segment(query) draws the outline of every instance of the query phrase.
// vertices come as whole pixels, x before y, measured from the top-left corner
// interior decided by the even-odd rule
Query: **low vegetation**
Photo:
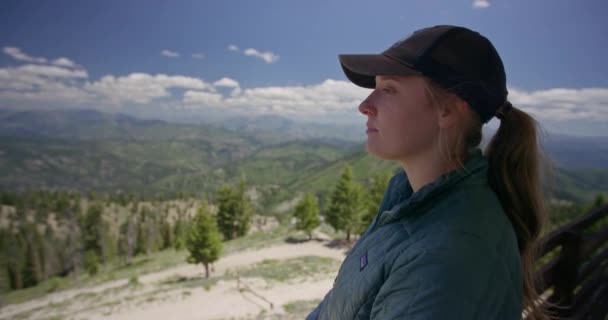
[[[341,262],[332,258],[313,256],[305,256],[286,260],[266,259],[253,265],[232,270],[227,270],[223,277],[228,278],[247,277],[252,278],[257,277],[272,281],[284,282],[293,279],[300,279],[314,276],[320,274],[334,274],[338,269]]]

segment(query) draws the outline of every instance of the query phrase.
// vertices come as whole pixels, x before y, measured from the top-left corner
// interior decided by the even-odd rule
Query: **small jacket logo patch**
[[[368,256],[366,251],[365,253],[360,259],[360,271],[361,271],[367,266],[368,262]]]

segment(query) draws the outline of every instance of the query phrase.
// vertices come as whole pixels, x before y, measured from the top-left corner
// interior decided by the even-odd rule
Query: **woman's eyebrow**
[[[385,85],[398,86],[399,84],[399,83],[396,79],[386,78],[381,79],[383,80],[378,79],[380,80],[376,81],[376,85],[383,84],[381,85]]]
[[[395,76],[384,75],[382,76],[378,76],[378,79],[392,80],[396,81],[397,79],[397,77]]]
[[[394,82],[398,82],[397,78],[393,76],[378,76],[377,81],[378,82],[385,82],[389,81]]]

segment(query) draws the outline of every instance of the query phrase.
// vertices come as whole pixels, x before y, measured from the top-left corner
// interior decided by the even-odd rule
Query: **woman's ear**
[[[469,107],[467,102],[454,95],[450,95],[442,106],[438,108],[438,125],[440,128],[447,129],[454,127],[466,113],[466,112]]]

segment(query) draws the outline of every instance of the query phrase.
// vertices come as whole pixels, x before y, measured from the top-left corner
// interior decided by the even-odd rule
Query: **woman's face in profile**
[[[376,76],[376,86],[372,93],[359,105],[359,111],[368,117],[367,124],[367,151],[383,159],[396,160],[407,160],[433,148],[439,131],[436,109],[431,105],[426,90],[426,84],[423,78],[418,76],[395,77],[391,76]]]

